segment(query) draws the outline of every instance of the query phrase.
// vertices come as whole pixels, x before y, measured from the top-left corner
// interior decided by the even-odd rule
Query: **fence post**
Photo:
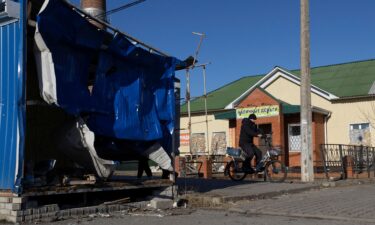
[[[320,147],[322,160],[323,162],[323,166],[327,181],[329,179],[328,174],[328,172],[326,162],[325,155],[326,155],[324,151],[326,146],[327,145],[321,144]]]
[[[358,168],[359,172],[356,174],[361,173],[363,172],[363,145],[360,145],[360,148],[358,156]]]
[[[178,171],[179,175],[180,176],[184,176],[185,178],[186,174],[186,161],[185,157],[176,156],[175,159],[175,169],[177,173]]]
[[[370,168],[369,153],[369,149],[368,148],[370,147],[366,147],[366,160],[367,168],[368,178],[370,178]]]
[[[372,156],[373,159],[372,166],[374,169],[374,178],[375,176],[375,150],[373,147],[372,150],[372,154],[373,158]]]
[[[344,165],[344,159],[342,151],[342,146],[340,143],[339,148],[339,152],[341,163],[342,172],[341,173],[341,179],[343,179],[347,177],[346,171]]]
[[[211,160],[209,156],[201,156],[200,155],[199,160],[201,163],[201,170],[198,172],[201,172],[202,170],[203,176],[204,178],[208,179],[212,178],[212,165]]]

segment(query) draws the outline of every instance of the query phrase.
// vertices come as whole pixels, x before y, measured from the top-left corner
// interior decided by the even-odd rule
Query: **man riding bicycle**
[[[242,124],[240,134],[239,145],[247,154],[243,167],[244,171],[251,173],[256,172],[252,169],[251,165],[251,161],[255,154],[255,161],[257,166],[261,160],[262,156],[262,152],[254,145],[253,138],[256,137],[261,137],[262,135],[255,122],[257,118],[255,114],[250,114],[249,117],[242,120]]]

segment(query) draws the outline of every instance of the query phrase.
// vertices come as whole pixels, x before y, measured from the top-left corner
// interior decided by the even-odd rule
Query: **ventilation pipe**
[[[106,10],[106,0],[81,0],[81,8],[87,13],[94,17],[97,17],[97,19],[104,20],[102,21],[107,21],[106,18],[105,14]],[[92,21],[90,22],[102,29],[104,28],[104,26],[96,22]],[[99,17],[96,16],[100,15]]]

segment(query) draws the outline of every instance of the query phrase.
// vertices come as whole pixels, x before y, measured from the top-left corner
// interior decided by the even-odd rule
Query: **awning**
[[[236,110],[234,109],[232,110],[227,111],[219,113],[218,113],[214,115],[215,119],[236,119]]]
[[[282,113],[285,114],[290,114],[299,113],[300,111],[300,105],[294,105],[286,104],[282,104]]]

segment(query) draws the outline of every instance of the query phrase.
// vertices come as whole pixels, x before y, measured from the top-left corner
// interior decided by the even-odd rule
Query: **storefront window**
[[[289,124],[288,127],[288,133],[289,147],[289,151],[294,152],[300,152],[301,150],[301,134],[300,125],[298,124]]]

